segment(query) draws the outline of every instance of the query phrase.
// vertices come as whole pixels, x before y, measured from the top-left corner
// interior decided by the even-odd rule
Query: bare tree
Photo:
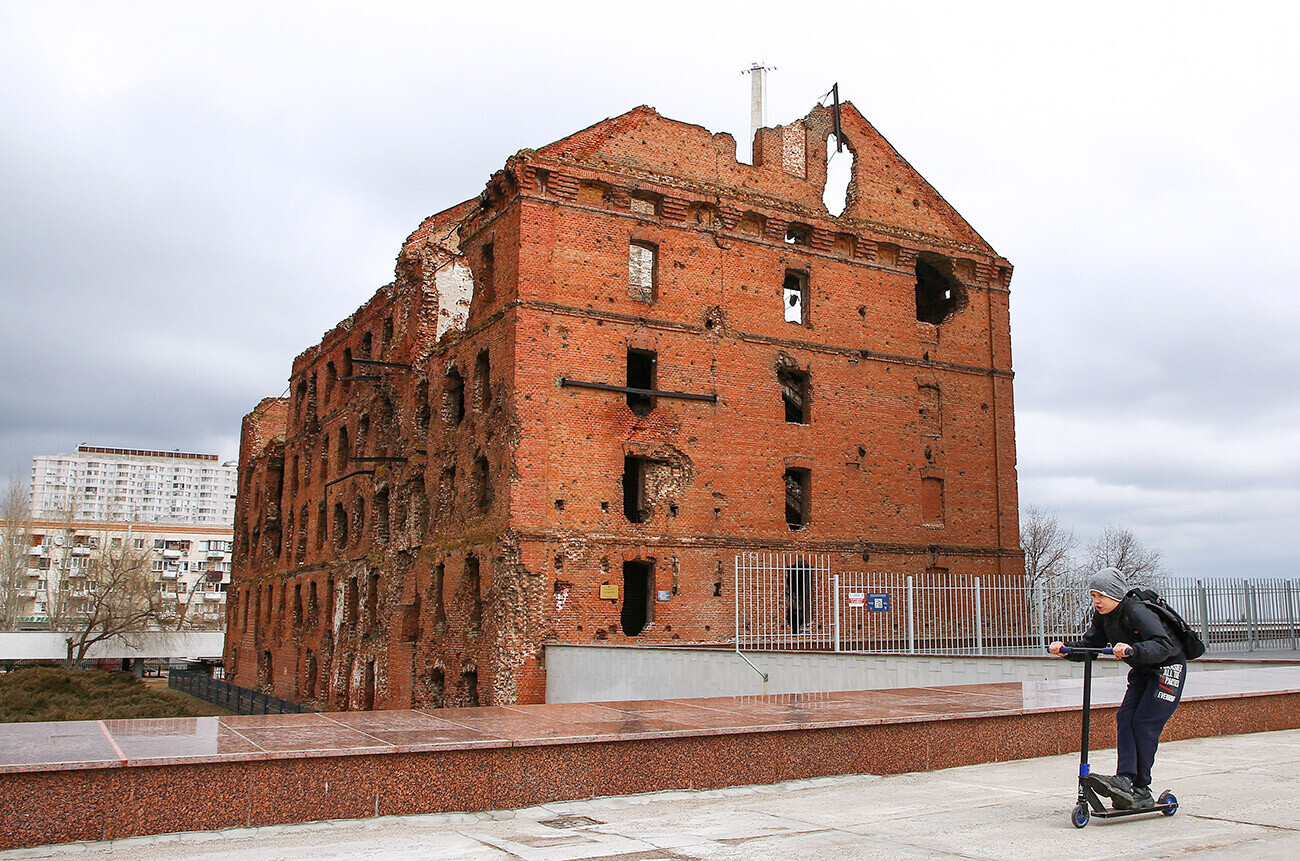
[[[1030,507],[1025,513],[1021,524],[1020,537],[1021,547],[1025,557],[1025,568],[1031,591],[1039,584],[1057,580],[1073,575],[1077,566],[1072,554],[1078,545],[1078,540],[1073,531],[1061,524],[1056,511]]]
[[[1165,585],[1168,574],[1164,566],[1161,551],[1143,545],[1128,528],[1111,524],[1104,527],[1100,536],[1087,547],[1087,557],[1092,570],[1113,566],[1124,573],[1131,587],[1145,587],[1160,589]]]
[[[158,629],[159,620],[163,617],[165,600],[152,575],[148,548],[136,546],[132,529],[128,528],[122,536],[110,536],[105,532],[82,545],[95,552],[80,557],[66,556],[85,560],[81,566],[66,568],[67,578],[60,583],[58,591],[59,630],[66,634],[68,666],[75,666],[84,659],[94,644],[117,637],[129,643],[132,634]],[[51,613],[51,628],[55,629],[55,616]]]
[[[28,564],[32,530],[29,503],[25,487],[15,480],[9,480],[0,499],[0,541],[3,545],[0,549],[0,630],[14,630],[27,598]]]

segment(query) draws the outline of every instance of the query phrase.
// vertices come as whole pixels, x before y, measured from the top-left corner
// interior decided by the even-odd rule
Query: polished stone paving
[[[699,792],[677,791],[556,803],[518,810],[380,818],[134,838],[108,842],[70,844],[0,852],[0,861],[68,861],[87,858],[108,861],[475,861],[761,861],[786,858],[813,861],[884,859],[1052,859],[1056,861],[1115,858],[1274,859],[1300,859],[1300,829],[1294,812],[1300,800],[1300,729],[1278,732],[1184,740],[1163,744],[1156,764],[1157,787],[1175,789],[1182,805],[1177,814],[1094,822],[1080,831],[1069,824],[1078,754],[889,776],[853,775]],[[1092,757],[1096,769],[1113,769],[1114,752],[1106,749]]]
[[[0,773],[105,767],[450,750],[682,737],[954,719],[1077,709],[1081,701],[1080,680],[1048,681],[804,694],[450,709],[129,720],[0,724]],[[1189,671],[1185,700],[1238,697],[1263,692],[1300,691],[1300,665],[1245,670]],[[1093,702],[1099,706],[1118,703],[1126,685],[1123,676],[1094,679]]]

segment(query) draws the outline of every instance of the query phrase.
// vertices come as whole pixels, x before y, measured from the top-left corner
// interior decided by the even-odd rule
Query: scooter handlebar
[[[1109,647],[1100,648],[1086,647],[1072,647],[1063,645],[1060,650],[1060,654],[1063,655],[1073,652],[1086,653],[1104,655],[1113,655],[1113,648]]]

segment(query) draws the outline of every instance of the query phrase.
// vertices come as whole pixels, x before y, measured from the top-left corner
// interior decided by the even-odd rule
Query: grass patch
[[[126,719],[197,716],[204,713],[189,697],[167,690],[154,690],[129,673],[70,669],[35,665],[0,675],[0,722]]]

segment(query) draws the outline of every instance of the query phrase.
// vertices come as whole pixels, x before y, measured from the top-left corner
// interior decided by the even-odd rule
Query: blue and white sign
[[[868,611],[877,612],[888,612],[890,609],[890,596],[886,593],[870,593],[867,597],[867,607]]]

